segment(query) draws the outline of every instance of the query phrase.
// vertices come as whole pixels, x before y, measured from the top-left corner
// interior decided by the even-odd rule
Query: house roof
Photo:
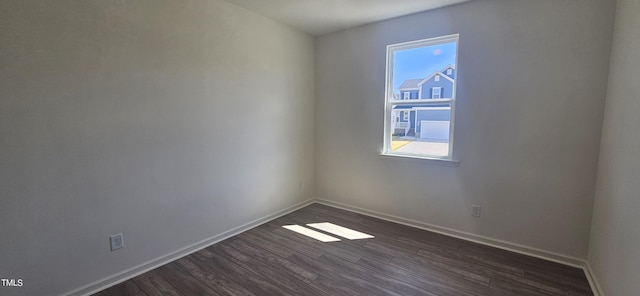
[[[419,83],[424,79],[409,79],[411,80],[407,80],[397,89],[400,90],[415,90],[419,88]]]
[[[454,80],[442,72],[441,71],[437,71],[433,73],[433,74],[426,78],[422,80],[418,83],[418,87],[419,87],[426,82],[433,78],[434,76],[439,75],[444,78],[452,82],[454,82]]]
[[[436,75],[439,75],[452,82],[454,82],[455,81],[443,72],[447,70],[445,69],[451,68],[455,70],[455,66],[451,65],[446,66],[442,71],[436,71],[426,78],[420,79],[413,79],[405,80],[402,85],[398,88],[399,91],[414,90],[418,90],[421,86],[423,84],[427,81],[431,79]]]
[[[444,72],[446,69],[451,68],[455,70],[455,66],[453,65],[448,65],[448,66],[444,68],[441,72]]]

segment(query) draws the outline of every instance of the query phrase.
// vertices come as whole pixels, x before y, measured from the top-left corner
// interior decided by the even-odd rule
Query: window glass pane
[[[449,156],[449,151],[451,120],[451,103],[445,104],[417,104],[409,106],[403,105],[397,105],[393,106],[394,111],[402,110],[402,112],[408,114],[408,118],[403,117],[398,121],[392,122],[391,152],[399,154],[439,157],[445,157]]]
[[[441,44],[407,49],[393,50],[393,95],[388,99],[393,100],[401,99],[404,92],[416,92],[416,99],[429,99],[431,95],[431,89],[435,87],[443,87],[442,98],[452,98],[455,81],[455,77],[450,77],[443,73],[447,68],[451,67],[455,68],[456,58],[457,42],[450,42]]]
[[[387,89],[387,114],[386,127],[384,153],[389,154],[420,157],[451,159],[451,146],[453,133],[455,102],[455,91],[457,74],[456,70],[458,35],[453,35],[392,45],[388,46]],[[410,93],[409,100],[402,100],[405,93]]]
[[[442,98],[441,97],[441,88],[439,87],[434,87],[432,90],[432,94],[431,98],[436,99]]]

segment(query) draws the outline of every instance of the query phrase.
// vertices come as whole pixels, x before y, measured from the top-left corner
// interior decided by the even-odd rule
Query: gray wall
[[[590,223],[614,12],[614,1],[496,0],[477,0],[463,4],[395,19],[322,36],[316,39],[316,189],[319,197],[401,217],[586,259],[589,239]],[[458,68],[458,100],[456,118],[455,158],[461,160],[458,167],[442,166],[423,161],[379,156],[382,149],[385,75],[385,45],[390,44],[460,32]],[[470,213],[471,205],[483,206],[482,218],[473,220]]]
[[[55,295],[109,276],[303,201],[313,195],[314,139],[313,135],[314,59],[313,38],[223,1],[66,1],[38,1],[4,0],[0,2],[0,219],[3,231],[0,246],[0,277],[24,279],[23,288],[0,288],[1,295]],[[124,232],[125,248],[113,253],[109,252],[108,235]]]
[[[640,2],[636,0],[618,0],[615,25],[613,46],[600,154],[596,192],[593,215],[590,246],[588,260],[606,295],[617,296],[628,296],[637,295],[640,288],[640,137],[638,130],[640,123],[640,87],[638,80],[640,73]]]

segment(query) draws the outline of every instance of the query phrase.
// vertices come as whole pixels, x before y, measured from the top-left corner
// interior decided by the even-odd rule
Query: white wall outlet
[[[123,243],[123,235],[124,234],[120,233],[118,234],[117,234],[110,236],[110,239],[111,251],[114,251],[123,248],[124,244]]]
[[[476,217],[480,217],[481,215],[481,207],[476,205],[473,205],[472,208],[472,216]]]

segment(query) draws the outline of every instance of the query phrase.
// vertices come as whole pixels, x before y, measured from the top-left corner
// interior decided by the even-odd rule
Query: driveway
[[[430,156],[447,156],[449,151],[449,144],[447,143],[434,142],[418,141],[414,141],[401,147],[394,151],[395,152],[405,153],[410,154],[426,154]]]

